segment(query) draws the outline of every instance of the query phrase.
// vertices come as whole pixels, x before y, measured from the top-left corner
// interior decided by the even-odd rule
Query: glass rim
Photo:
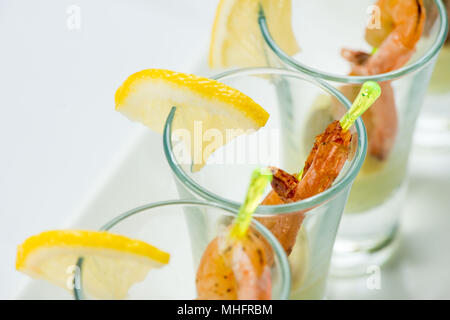
[[[357,149],[345,176],[340,179],[328,189],[316,195],[297,202],[277,205],[259,205],[255,212],[256,216],[266,215],[287,214],[313,208],[333,198],[347,187],[352,184],[362,165],[365,158],[367,147],[367,140],[366,131],[362,120],[359,117],[354,124],[357,134]],[[176,107],[173,107],[166,120],[163,133],[163,147],[166,158],[171,169],[178,180],[192,192],[207,201],[218,203],[224,206],[238,210],[242,203],[235,201],[224,198],[208,190],[200,185],[189,176],[185,172],[178,163],[175,156],[172,151],[171,129]],[[338,100],[348,110],[351,106],[350,101],[339,91],[331,85],[320,79],[316,79],[297,71],[278,68],[244,68],[224,72],[210,78],[218,81],[230,77],[235,77],[261,75],[280,75],[307,81],[317,86]],[[315,213],[305,212],[306,215]]]
[[[403,67],[389,72],[375,75],[363,76],[354,76],[342,75],[326,72],[309,66],[294,59],[283,51],[277,44],[272,37],[269,30],[263,9],[264,8],[260,7],[258,18],[258,22],[263,38],[272,51],[286,64],[308,75],[331,81],[345,83],[362,83],[366,81],[373,81],[380,82],[394,79],[415,71],[421,68],[435,56],[437,55],[445,42],[448,30],[448,21],[445,7],[441,0],[434,0],[435,5],[438,7],[440,22],[441,22],[437,37],[433,44],[425,54],[412,64],[403,66]]]
[[[145,211],[161,207],[172,206],[196,206],[211,207],[225,211],[233,216],[237,216],[237,211],[229,207],[221,205],[221,204],[192,199],[176,199],[172,200],[169,200],[154,202],[142,205],[129,210],[121,214],[110,220],[99,229],[99,231],[107,231],[128,218]],[[281,287],[279,300],[286,300],[289,298],[291,287],[291,273],[287,256],[282,246],[273,234],[262,224],[253,218],[252,223],[258,232],[260,233],[273,249],[279,263],[279,267],[281,278]],[[84,294],[82,284],[80,289],[75,287],[74,285],[73,294],[76,300],[83,300]],[[81,268],[82,261],[79,260],[77,264]]]

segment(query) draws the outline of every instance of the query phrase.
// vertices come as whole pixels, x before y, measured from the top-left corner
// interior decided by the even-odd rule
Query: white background
[[[56,0],[26,1],[0,0],[0,111],[0,288],[0,298],[8,298],[13,295],[22,276],[14,270],[16,246],[28,236],[46,230],[63,226],[86,196],[96,179],[126,143],[136,126],[114,111],[114,92],[124,79],[133,72],[152,67],[165,68],[187,72],[205,54],[217,0],[140,0],[136,1],[102,0],[76,1]],[[81,29],[70,30],[66,25],[70,14],[65,11],[73,4],[81,8]]]

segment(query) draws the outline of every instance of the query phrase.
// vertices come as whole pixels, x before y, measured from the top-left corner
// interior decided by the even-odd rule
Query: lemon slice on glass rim
[[[17,248],[16,269],[34,278],[47,280],[51,283],[72,291],[73,287],[81,284],[74,283],[75,273],[79,271],[78,259],[82,258],[82,272],[83,288],[85,292],[99,299],[122,299],[126,297],[131,285],[144,280],[151,269],[161,267],[168,264],[170,258],[169,254],[145,242],[128,238],[124,236],[102,231],[68,230],[56,230],[45,232],[29,237]]]
[[[263,11],[268,23],[270,34],[283,51],[290,55],[294,55],[300,50],[292,30],[291,19],[292,13],[291,4],[291,0],[221,0],[218,5],[212,31],[209,56],[209,64],[211,68],[248,67],[256,67],[267,66],[269,63],[269,58],[266,51],[266,45],[260,30],[258,19],[259,14]]]
[[[165,122],[172,107],[176,107],[176,115],[172,124],[172,133],[180,129],[185,131],[180,136],[188,146],[186,147],[191,153],[193,171],[197,171],[204,165],[211,154],[230,140],[225,138],[230,136],[228,130],[233,130],[233,137],[254,131],[265,125],[269,117],[268,113],[259,105],[249,97],[235,89],[218,81],[194,75],[160,69],[146,69],[129,76],[116,92],[115,97],[116,109],[131,120],[140,122],[158,133],[162,133]],[[222,139],[215,139],[213,143],[203,143],[203,137],[209,132]],[[201,140],[200,146],[195,142]]]

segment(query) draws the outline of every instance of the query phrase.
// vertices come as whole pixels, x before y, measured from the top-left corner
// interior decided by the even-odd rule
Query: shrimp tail
[[[343,48],[342,50],[341,48],[341,56],[352,64],[352,67],[357,66],[363,65],[366,63],[370,56],[370,54],[366,52],[357,50],[352,50],[347,48]]]
[[[406,64],[415,52],[416,45],[425,29],[426,15],[426,9],[422,0],[377,0],[376,6],[380,15],[379,20],[380,24],[378,28],[367,27],[365,37],[367,42],[375,48],[378,48],[375,53],[369,54],[362,51],[357,51],[346,49],[341,50],[342,57],[351,63],[351,76],[366,76],[386,73],[402,67]],[[367,129],[368,139],[368,153],[381,161],[387,158],[395,142],[398,124],[398,120],[393,89],[389,82],[380,83],[383,92],[380,97],[368,111],[362,117]],[[349,99],[355,98],[360,88],[356,86],[346,86],[340,89]]]
[[[271,184],[274,192],[285,202],[289,201],[289,199],[293,197],[297,185],[299,181],[295,176],[290,174],[285,171],[275,167],[270,167],[271,171],[272,171],[273,177]]]

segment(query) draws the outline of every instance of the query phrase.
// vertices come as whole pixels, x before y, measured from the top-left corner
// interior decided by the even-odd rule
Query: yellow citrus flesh
[[[262,36],[258,22],[258,16],[261,5],[264,12],[271,36],[282,50],[289,55],[294,55],[300,50],[293,33],[291,22],[291,0],[221,0],[218,6],[212,32],[209,57],[209,64],[211,68],[248,67],[266,66],[270,64],[269,62],[268,53],[265,48],[265,42]]]
[[[201,168],[211,153],[227,142],[227,130],[233,130],[242,134],[250,130],[256,130],[265,125],[268,119],[269,115],[266,111],[249,97],[237,90],[217,81],[194,75],[159,69],[148,69],[136,73],[130,76],[117,91],[115,97],[116,109],[131,120],[140,122],[157,132],[161,133],[168,115],[172,107],[176,106],[176,113],[173,123],[172,130],[185,129],[188,134],[194,171]],[[214,141],[214,145],[203,142],[203,136],[207,133],[222,137]],[[200,138],[202,142],[200,147],[196,145],[194,140]]]
[[[30,237],[18,247],[16,261],[16,269],[35,278],[44,279],[58,286],[71,290],[73,286],[74,273],[79,258],[83,258],[82,270],[83,282],[83,287],[86,292],[96,298],[103,299],[122,299],[126,297],[129,290],[132,285],[145,279],[150,269],[161,267],[169,262],[170,255],[142,241],[129,238],[107,232],[103,232],[76,230],[56,230],[41,233]]]

